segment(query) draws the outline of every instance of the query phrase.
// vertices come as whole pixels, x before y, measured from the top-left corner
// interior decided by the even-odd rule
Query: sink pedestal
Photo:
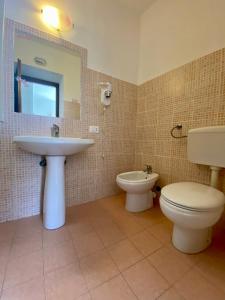
[[[13,140],[20,148],[34,154],[45,156],[47,163],[44,194],[43,217],[43,224],[46,229],[57,229],[65,224],[65,195],[64,172],[64,164],[66,156],[75,154],[83,151],[94,144],[94,140],[90,139],[59,137],[37,136],[15,136]]]
[[[65,191],[64,172],[64,168],[65,156],[46,156],[47,165],[46,174],[44,194],[44,202],[43,213],[44,227],[47,229],[57,229],[65,224]]]

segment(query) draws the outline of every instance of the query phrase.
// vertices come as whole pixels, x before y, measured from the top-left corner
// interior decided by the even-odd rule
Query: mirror
[[[37,115],[52,117],[60,117],[76,119],[80,119],[81,84],[81,56],[79,52],[37,37],[16,32],[14,42],[14,111],[26,114]]]

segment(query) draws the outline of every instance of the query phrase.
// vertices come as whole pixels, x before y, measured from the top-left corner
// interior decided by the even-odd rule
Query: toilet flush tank
[[[189,161],[194,162],[192,163],[200,164],[225,168],[225,126],[215,126],[211,127],[207,127],[194,129],[189,130],[188,135],[187,152]]]

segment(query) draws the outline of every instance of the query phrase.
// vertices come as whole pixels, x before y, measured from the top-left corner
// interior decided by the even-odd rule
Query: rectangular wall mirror
[[[23,34],[23,32],[16,31],[14,41],[14,112],[51,117],[59,117],[76,119],[80,119],[81,85],[81,71],[82,63],[80,53],[72,49],[68,49],[62,46],[34,36]]]

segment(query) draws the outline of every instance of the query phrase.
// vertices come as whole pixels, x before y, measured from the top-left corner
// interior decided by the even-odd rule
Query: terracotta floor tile
[[[192,266],[198,263],[199,260],[202,254],[203,253],[191,254],[187,254],[180,251],[173,246],[172,242],[171,242],[164,246],[171,248],[174,251],[178,257],[191,266]]]
[[[142,227],[146,228],[158,223],[162,222],[165,218],[160,209],[158,206],[156,206],[144,212],[139,213],[134,215],[134,217],[135,221],[139,223]]]
[[[225,298],[225,293],[222,293],[219,289],[214,286],[202,276],[200,272],[194,268],[190,271],[179,281],[175,284],[175,287],[180,295],[182,295],[185,299],[190,300],[188,299],[195,300],[224,300]]]
[[[0,293],[1,295],[2,284],[3,286],[3,281],[5,276],[6,268],[8,260],[8,256],[1,256],[0,259]]]
[[[141,253],[145,256],[146,256],[152,253],[158,249],[162,246],[161,242],[158,240],[151,234],[147,231],[143,231],[143,232],[137,234],[131,237],[130,238],[130,239],[132,242]]]
[[[0,223],[0,242],[11,242],[14,237],[16,228],[16,221],[14,221],[10,222]]]
[[[167,222],[162,222],[154,225],[149,228],[148,231],[153,235],[159,240],[163,243],[169,243],[171,241],[173,225],[170,222],[166,221]]]
[[[86,222],[80,222],[72,224],[67,227],[70,234],[73,240],[74,239],[81,237],[85,234],[92,232],[93,232],[93,228],[90,223]]]
[[[74,264],[61,268],[60,268],[46,274],[45,277],[46,300],[73,300],[84,294],[87,290],[86,284],[81,271],[78,264]]]
[[[44,278],[42,277],[38,277],[34,279],[25,283],[17,285],[15,287],[3,290],[3,293],[1,299],[2,300],[45,300],[44,283]]]
[[[184,300],[184,298],[180,295],[178,293],[174,288],[171,288],[169,289],[158,298],[160,300]]]
[[[92,300],[91,297],[92,296],[88,293],[84,293],[86,294],[82,295],[75,299],[76,300]]]
[[[89,221],[90,221],[93,228],[93,229],[97,231],[103,227],[109,227],[113,225],[115,225],[114,220],[114,218],[107,213],[102,215],[96,216],[94,215],[90,217]]]
[[[38,251],[31,254],[12,259],[9,262],[7,266],[6,274],[3,288],[8,288],[13,286],[17,284],[23,283],[36,277],[42,276],[43,272],[43,262],[42,251]]]
[[[197,265],[198,270],[202,273],[202,275],[208,279],[208,280],[219,288],[221,288],[225,293],[225,252],[219,253],[216,251],[211,251],[211,248],[207,251],[203,252],[201,256]]]
[[[9,256],[10,251],[12,243],[11,241],[4,241],[0,242],[0,258],[5,258]]]
[[[40,215],[31,217],[21,219],[17,221],[16,228],[15,237],[17,238],[21,238],[34,235],[35,234],[39,232],[39,233],[43,231],[43,226],[42,219]]]
[[[125,269],[138,261],[143,258],[143,256],[132,243],[128,240],[124,240],[110,247],[108,250],[111,256],[116,264],[120,270],[121,271],[123,271]]]
[[[94,232],[89,232],[91,233],[84,234],[81,236],[77,237],[73,239],[75,249],[78,256],[80,258],[87,256],[99,250],[104,248],[104,246],[97,234]]]
[[[0,224],[0,288],[3,292],[1,300],[24,300],[28,299],[41,300],[91,300],[130,299],[149,300],[153,299],[168,300],[216,300],[225,299],[225,245],[224,232],[225,216],[215,227],[212,245],[202,253],[194,255],[188,255],[180,252],[172,246],[171,240],[172,232],[172,223],[163,216],[158,206],[138,214],[131,213],[125,210],[125,194],[113,196],[67,209],[67,221],[65,226],[57,230],[44,230],[40,216],[36,216],[15,221]]]
[[[106,224],[100,227],[98,227],[97,226],[96,231],[103,243],[105,247],[109,246],[126,238],[125,234],[123,233],[115,223],[109,223],[111,224]]]
[[[123,193],[122,194],[106,198],[98,200],[97,201],[100,205],[102,207],[108,211],[117,210],[117,211],[123,209],[124,211],[125,205],[125,201],[126,195],[127,194]]]
[[[124,207],[112,206],[114,207],[109,207],[106,209],[108,213],[108,215],[110,215],[113,220],[124,219],[129,218],[133,218],[133,215],[132,214],[125,210],[125,205]]]
[[[191,267],[184,258],[183,258],[171,247],[162,247],[154,253],[148,257],[148,259],[155,268],[162,274],[164,278],[166,278],[169,283],[172,284],[184,275]]]
[[[97,252],[96,253],[82,259],[81,258],[80,265],[82,270],[89,288],[93,288],[102,283],[110,279],[119,273],[119,271],[113,261],[109,254],[104,250],[101,250]]]
[[[118,276],[108,281],[102,285],[93,290],[91,290],[91,294],[92,300],[133,300],[137,299],[136,297],[131,290],[126,282],[122,277],[121,275]]]
[[[42,232],[36,232],[32,235],[31,235],[20,237],[15,238],[13,242],[10,254],[11,257],[13,258],[25,255],[28,255],[32,253],[42,249]]]
[[[44,267],[44,271],[47,272],[51,271],[57,268],[61,267],[74,263],[78,261],[76,253],[72,243],[72,241],[68,241],[49,247],[43,249]]]
[[[43,233],[43,247],[49,247],[67,241],[71,238],[67,230],[66,226],[65,226],[55,230],[44,230]]]
[[[94,222],[102,218],[109,219],[110,216],[105,209],[101,207],[98,203],[99,202],[93,201],[95,202],[91,202],[81,206],[83,206],[83,213],[84,217],[90,221],[90,222]],[[80,211],[79,212],[80,214]]]
[[[119,227],[122,232],[128,237],[133,235],[137,233],[142,231],[144,228],[133,219],[133,217],[127,216],[125,217],[120,217],[115,220],[115,222]]]
[[[89,217],[86,212],[85,209],[80,209],[80,205],[76,205],[76,206],[71,207],[67,210],[66,215],[66,226],[68,226],[80,223],[84,223],[89,221]]]
[[[155,299],[161,295],[168,287],[168,283],[165,280],[151,265],[147,260],[142,260],[144,261],[139,262],[133,266],[123,272],[124,277],[135,294],[140,300],[148,300]]]

